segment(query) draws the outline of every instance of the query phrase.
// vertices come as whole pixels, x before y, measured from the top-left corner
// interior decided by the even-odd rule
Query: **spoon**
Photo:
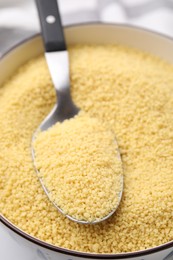
[[[77,115],[80,110],[74,103],[71,97],[70,90],[69,63],[68,52],[66,47],[60,15],[58,7],[57,0],[36,0],[37,7],[39,15],[42,32],[43,41],[45,49],[45,56],[57,97],[57,102],[52,110],[49,114],[43,121],[33,135],[31,147],[32,151],[32,157],[36,173],[39,174],[39,170],[37,169],[35,161],[36,161],[34,148],[33,144],[39,130],[40,131],[45,131],[56,123],[58,122],[62,122],[67,119],[69,119]],[[90,222],[77,219],[69,215],[64,213],[62,209],[51,199],[50,192],[44,184],[42,178],[38,176],[39,180],[46,194],[50,200],[59,211],[71,220],[81,224],[93,224],[101,222],[109,218],[116,210],[120,202],[122,196],[123,186],[123,175],[121,181],[121,189],[119,193],[117,207],[113,209],[110,213],[103,218]],[[121,160],[120,154],[118,150],[118,159]]]

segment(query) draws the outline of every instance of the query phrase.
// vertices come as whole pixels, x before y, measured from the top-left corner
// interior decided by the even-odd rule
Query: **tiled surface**
[[[166,34],[173,37],[173,0],[89,0],[85,1],[77,0],[59,0],[60,8],[64,25],[81,22],[94,21],[112,22],[136,25]],[[0,53],[7,49],[12,45],[29,35],[34,31],[39,31],[39,25],[34,0],[0,0]],[[8,30],[4,30],[7,26]]]
[[[106,22],[106,21],[130,24],[132,25],[136,25],[166,34],[173,37],[173,0],[121,0],[117,1],[113,0],[109,0],[109,6],[106,0],[99,0],[100,3],[102,3],[102,9],[100,13],[101,20]]]

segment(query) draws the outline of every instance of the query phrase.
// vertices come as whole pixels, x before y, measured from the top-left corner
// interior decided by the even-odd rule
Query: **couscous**
[[[124,188],[122,201],[115,214],[108,220],[96,225],[81,225],[73,222],[61,215],[48,199],[41,186],[34,169],[31,156],[31,138],[36,129],[55,104],[55,94],[44,57],[38,57],[20,68],[0,89],[0,181],[1,194],[0,207],[2,214],[18,227],[31,235],[54,245],[83,252],[110,253],[130,252],[160,245],[173,239],[173,112],[173,66],[157,58],[133,49],[115,45],[78,45],[69,47],[70,58],[71,84],[72,97],[79,108],[90,116],[109,124],[117,139],[123,161],[124,173]]]
[[[59,122],[46,131],[39,132],[35,138],[34,146],[35,154],[35,164],[40,178],[49,192],[50,199],[66,214],[78,220],[89,222],[99,221],[107,216],[116,209],[120,201],[123,181],[123,174],[122,163],[120,158],[117,144],[114,133],[105,125],[101,121],[90,117],[86,114],[81,112],[76,116],[61,123]]]

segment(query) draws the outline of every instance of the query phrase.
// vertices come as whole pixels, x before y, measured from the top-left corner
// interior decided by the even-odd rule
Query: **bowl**
[[[145,51],[160,57],[172,63],[173,63],[173,39],[154,32],[135,27],[117,24],[112,24],[91,23],[87,24],[81,24],[65,27],[65,36],[68,44],[82,43],[95,44],[113,44],[117,43],[140,49],[141,51]],[[173,241],[161,245],[153,248],[129,253],[109,254],[102,254],[84,253],[66,249],[51,245],[36,238],[26,233],[13,224],[3,216],[1,216],[2,228],[17,242],[27,255],[31,255],[30,259],[35,259],[52,260],[63,259],[61,260],[88,259],[115,259],[144,260],[169,260],[173,259]],[[24,63],[42,53],[43,53],[43,46],[41,36],[36,34],[15,46],[4,55],[3,56],[0,61],[0,72],[1,70],[0,85],[20,66]]]

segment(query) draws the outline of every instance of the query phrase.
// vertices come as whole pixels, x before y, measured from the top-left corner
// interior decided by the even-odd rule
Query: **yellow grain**
[[[173,205],[173,76],[173,66],[157,58],[132,49],[120,46],[94,46],[80,45],[70,47],[71,81],[73,99],[78,106],[90,116],[109,124],[115,134],[121,151],[124,168],[124,192],[121,204],[116,213],[108,220],[97,225],[85,226],[74,223],[63,216],[52,205],[44,193],[33,168],[30,148],[32,134],[52,108],[55,102],[55,95],[47,67],[43,57],[32,60],[21,68],[1,89],[0,96],[0,183],[1,192],[0,210],[6,217],[20,228],[33,236],[52,244],[71,249],[86,252],[106,253],[129,252],[153,247],[173,240],[173,217],[172,213]]]
[[[117,208],[119,201],[122,188],[122,179],[123,173],[121,160],[119,159],[118,148],[114,133],[110,131],[110,129],[97,119],[89,117],[86,113],[81,112],[76,116],[70,120],[66,120],[62,123],[57,123],[46,131],[37,134],[34,144],[36,166],[39,172],[39,176],[42,180],[47,188],[52,201],[63,210],[65,214],[69,215],[78,220],[82,220],[90,222],[104,218]]]

